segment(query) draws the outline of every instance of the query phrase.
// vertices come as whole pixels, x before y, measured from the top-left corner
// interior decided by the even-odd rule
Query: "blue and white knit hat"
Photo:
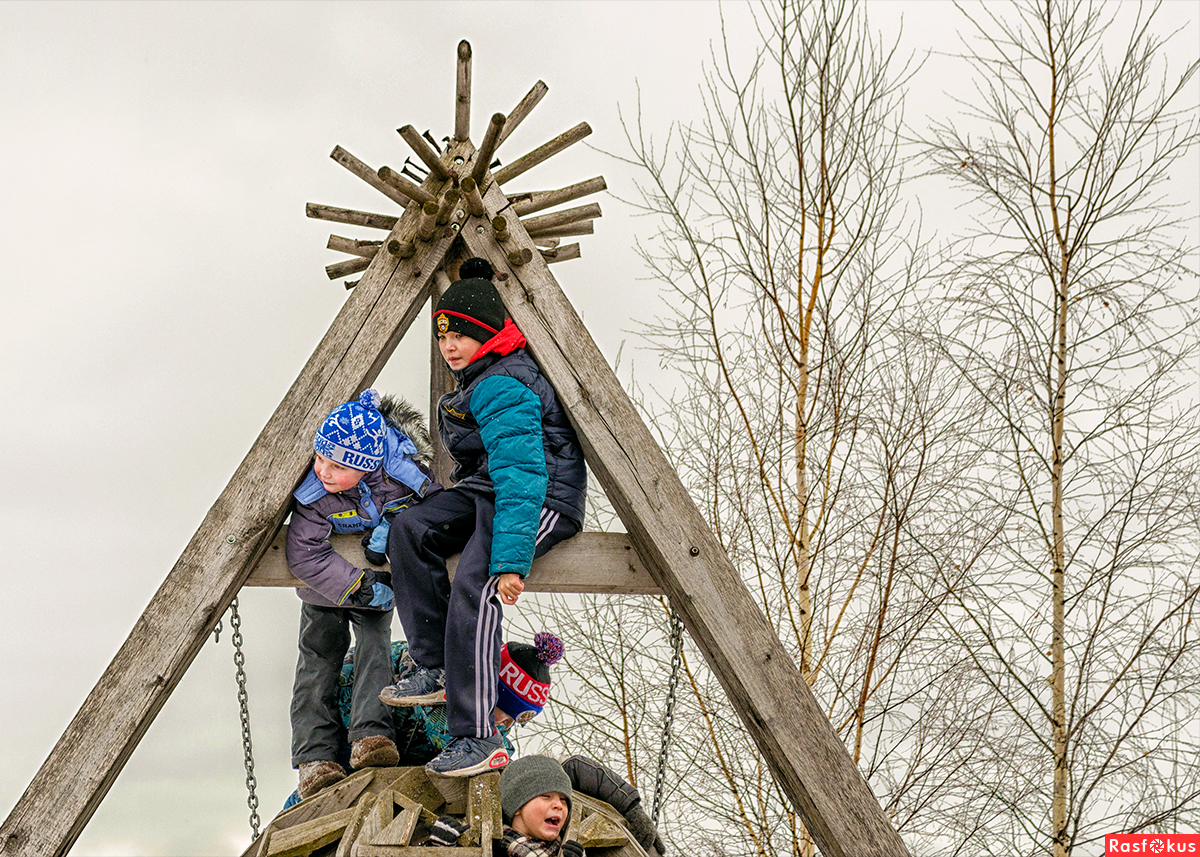
[[[352,469],[367,472],[373,471],[381,464],[385,449],[386,426],[384,418],[379,411],[380,396],[374,389],[362,391],[356,402],[347,402],[335,408],[323,422],[316,434],[314,441],[314,451],[336,463]]]

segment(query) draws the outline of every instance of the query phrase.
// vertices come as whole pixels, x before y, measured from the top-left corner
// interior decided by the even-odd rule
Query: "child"
[[[342,723],[337,704],[338,679],[350,642],[350,625],[354,631],[359,688],[351,703],[349,764],[354,768],[397,764],[398,753],[391,735],[391,713],[378,699],[379,690],[391,681],[390,647],[393,592],[390,573],[357,568],[334,551],[328,539],[331,533],[359,532],[385,527],[387,517],[438,488],[428,469],[432,449],[418,414],[405,403],[381,398],[374,390],[366,390],[357,400],[336,407],[319,427],[314,440],[314,467],[296,491],[286,545],[287,560],[294,575],[309,586],[296,591],[302,600],[298,658],[291,707],[293,767],[299,768],[299,793],[302,798],[346,776],[346,771],[336,760]],[[423,442],[420,451],[413,438]]]
[[[566,840],[570,818],[572,791],[570,779],[560,764],[550,757],[534,755],[515,760],[501,774],[499,785],[502,815],[505,825],[502,837],[494,851],[510,857],[556,857],[560,852],[566,857],[576,857],[583,854],[583,848],[576,842]]]
[[[380,695],[388,705],[405,706],[446,698],[450,744],[426,766],[432,775],[467,776],[503,766],[509,760],[494,721],[501,656],[502,604],[515,604],[533,559],[580,530],[586,491],[586,470],[579,442],[553,390],[523,346],[526,341],[507,316],[500,295],[490,280],[479,276],[457,280],[440,299],[432,316],[440,350],[458,384],[455,390],[442,398],[437,411],[442,443],[455,462],[454,484],[395,520],[387,547],[406,597],[396,607],[417,669]],[[491,275],[487,261],[473,258],[462,264],[467,273]],[[450,586],[444,559],[461,551],[454,586]]]
[[[551,679],[549,667],[561,659],[564,649],[561,640],[552,633],[543,631],[535,635],[533,645],[511,641],[503,649],[497,707],[494,712],[498,730],[504,740],[506,750],[510,750],[509,733],[516,725],[528,723],[540,713],[549,694]],[[393,708],[393,738],[397,746],[400,766],[424,765],[438,754],[450,739],[446,729],[445,705],[438,703],[431,705]],[[339,678],[338,703],[344,728],[348,728],[356,681],[352,653],[347,657]],[[392,642],[392,659],[396,672],[404,676],[412,667],[405,642]],[[338,758],[343,761],[351,750],[343,739]],[[294,792],[283,808],[288,808],[300,801],[299,792]]]

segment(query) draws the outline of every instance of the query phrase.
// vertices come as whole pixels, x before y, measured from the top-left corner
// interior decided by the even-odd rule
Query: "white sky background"
[[[587,142],[604,151],[625,152],[617,108],[632,118],[640,84],[643,113],[658,135],[670,121],[696,119],[701,66],[721,24],[715,2],[628,2],[599,3],[0,3],[0,244],[4,256],[0,349],[7,490],[0,494],[3,521],[0,680],[11,702],[0,708],[0,819],[7,816],[195,531],[332,320],[347,293],[322,268],[344,257],[324,248],[329,233],[379,238],[383,235],[304,218],[306,201],[398,214],[397,207],[327,157],[340,144],[370,165],[400,167],[409,150],[394,129],[409,123],[440,138],[454,130],[455,48],[463,37],[473,45],[472,137],[478,144],[492,112],[509,112],[539,78],[550,92],[497,155],[506,163],[583,120],[595,130]],[[229,622],[219,644],[205,646],[78,841],[74,855],[210,855],[239,853],[249,839]],[[288,709],[300,602],[287,590],[247,590],[241,598],[261,813],[264,826],[296,784],[289,762]],[[606,195],[595,235],[581,238],[583,257],[552,269],[609,360],[655,299],[631,247],[640,221]],[[948,3],[874,2],[868,6],[873,24],[893,34],[901,11],[906,15],[904,52],[953,49],[956,14]],[[617,195],[632,196],[630,173],[582,143],[524,175],[509,189],[550,189],[602,174]],[[427,326],[418,321],[375,386],[424,404],[429,346]],[[907,114],[944,109],[945,67],[932,63],[914,81]],[[1179,72],[1197,53],[1196,9],[1175,1],[1170,16],[1189,27],[1177,44]],[[753,47],[743,5],[726,5],[725,14],[741,45]]]

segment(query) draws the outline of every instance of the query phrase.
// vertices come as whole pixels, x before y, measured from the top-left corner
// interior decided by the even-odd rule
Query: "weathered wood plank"
[[[289,507],[291,493],[309,465],[313,429],[334,406],[349,399],[373,381],[427,298],[430,282],[455,236],[452,232],[420,248],[414,258],[402,262],[386,253],[378,254],[283,399],[91,693],[0,828],[0,854],[29,856],[66,854],[259,559],[267,549]],[[395,226],[391,238],[408,239],[415,210],[412,205]],[[445,156],[471,156],[469,143],[450,147]]]
[[[628,831],[604,814],[596,812],[583,819],[577,828],[573,823],[569,830],[570,838],[577,840],[585,849],[619,847],[625,845],[630,839]]]
[[[303,857],[322,847],[338,840],[357,810],[347,809],[317,818],[273,834],[267,852],[267,857]]]
[[[372,800],[368,798],[360,801],[353,809],[354,813],[347,824],[337,848],[334,857],[350,857],[352,847],[367,817],[373,806]]]
[[[405,770],[402,775],[392,780],[389,784],[389,788],[419,804],[431,813],[435,813],[444,805],[444,798],[422,767],[412,767]]]
[[[674,605],[774,774],[826,857],[899,857],[908,853],[787,653],[571,305],[537,252],[530,263],[513,270],[478,233],[469,220],[461,235],[473,253],[490,256],[497,271],[496,282],[507,307],[574,424],[591,467],[622,520],[642,560]],[[498,175],[484,197],[490,214],[507,206]],[[518,246],[534,247],[522,224],[511,223],[512,242]]]
[[[620,533],[584,532],[560,543],[543,556],[535,560],[525,588],[529,592],[633,594],[658,594],[662,591],[642,564],[628,537]],[[245,586],[303,587],[303,583],[292,575],[286,564],[285,545],[287,529],[285,524],[245,582]],[[371,567],[364,556],[359,535],[340,534],[330,537],[334,548],[358,568]],[[457,564],[457,555],[447,562],[452,579]]]
[[[367,844],[374,845],[405,846],[410,844],[412,834],[421,816],[422,806],[404,795],[394,791],[385,793],[390,795],[395,805],[400,806],[402,811],[394,816],[391,822]]]
[[[501,828],[499,788],[499,772],[491,772],[471,777],[469,782],[467,807],[464,821],[470,825],[467,835],[470,844],[487,846],[491,840],[500,836],[502,832]]]

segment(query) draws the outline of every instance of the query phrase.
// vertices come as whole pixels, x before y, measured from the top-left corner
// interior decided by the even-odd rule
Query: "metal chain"
[[[671,626],[670,639],[673,651],[671,670],[663,719],[662,738],[651,818],[653,824],[657,827],[664,791],[664,786],[678,681],[682,663],[683,622],[672,606],[671,613]]]
[[[236,596],[231,603],[230,616],[236,673],[244,755],[244,764],[247,775],[246,784],[248,793],[247,804],[250,810],[249,821],[255,841],[260,836],[260,819],[258,813],[259,800],[256,794],[256,781],[254,770],[246,678],[244,669],[245,659],[242,647],[243,640],[240,630],[240,617],[238,611],[238,599]]]

